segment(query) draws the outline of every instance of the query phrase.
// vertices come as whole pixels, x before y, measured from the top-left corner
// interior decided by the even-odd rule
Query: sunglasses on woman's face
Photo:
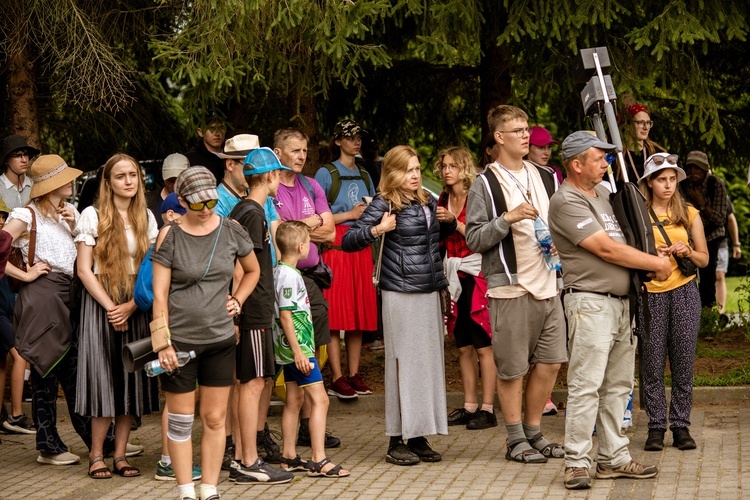
[[[663,156],[654,156],[651,160],[656,166],[660,166],[666,162],[671,165],[677,165],[678,155],[673,154],[665,157]]]
[[[204,207],[209,209],[213,209],[217,205],[218,201],[217,199],[214,199],[203,202],[193,203],[188,203],[188,208],[193,211],[202,211]]]

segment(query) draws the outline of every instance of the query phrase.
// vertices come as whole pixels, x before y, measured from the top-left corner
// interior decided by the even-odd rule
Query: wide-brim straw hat
[[[35,199],[51,192],[71,182],[80,176],[83,172],[77,169],[69,167],[63,158],[58,155],[51,154],[49,155],[40,155],[32,164],[30,170],[30,177],[33,183],[30,195],[30,199]]]

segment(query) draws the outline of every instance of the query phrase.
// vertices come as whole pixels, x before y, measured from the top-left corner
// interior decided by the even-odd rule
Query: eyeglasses
[[[217,199],[213,199],[204,202],[192,203],[188,203],[188,208],[193,211],[201,211],[205,208],[212,209],[217,205],[218,201]]]
[[[644,128],[649,128],[653,127],[654,123],[652,120],[634,120],[633,122],[636,126]]]
[[[444,163],[440,165],[441,170],[449,169],[450,170],[456,170],[459,168],[458,165],[454,164],[446,164]]]
[[[656,166],[660,166],[666,162],[671,165],[677,165],[678,155],[672,154],[665,157],[665,156],[660,155],[652,157],[650,161],[654,163]]]
[[[531,126],[526,128],[520,128],[507,131],[503,131],[499,130],[498,132],[505,133],[515,133],[518,138],[523,138],[525,134],[529,135],[530,137],[532,130]]]
[[[24,157],[29,158],[31,154],[27,151],[17,151],[19,152],[15,152],[8,155],[11,158],[19,158]]]

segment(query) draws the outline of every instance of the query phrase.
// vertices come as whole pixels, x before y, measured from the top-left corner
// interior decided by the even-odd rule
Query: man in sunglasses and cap
[[[707,266],[699,270],[699,288],[702,307],[711,307],[716,301],[716,284],[715,280],[719,249],[726,235],[725,226],[727,219],[729,207],[729,200],[724,182],[709,172],[710,168],[707,156],[703,151],[692,151],[687,155],[685,171],[687,178],[680,183],[681,192],[686,201],[699,210],[703,224],[708,248],[709,262]]]
[[[634,368],[635,345],[632,341],[629,307],[630,269],[649,270],[655,279],[664,280],[671,274],[671,265],[667,255],[655,256],[628,246],[609,199],[609,191],[600,183],[607,170],[606,153],[614,151],[616,146],[601,141],[588,131],[578,131],[568,136],[562,143],[563,165],[567,173],[567,179],[551,199],[549,210],[549,226],[561,260],[565,292],[564,303],[569,329],[568,401],[566,415],[565,456],[565,488],[570,489],[586,489],[591,487],[590,469],[592,461],[588,454],[592,447],[592,431],[597,423],[598,447],[596,477],[602,479],[626,478],[637,479],[654,477],[659,472],[656,467],[642,465],[632,459],[628,450],[629,440],[620,430],[631,385]]]
[[[18,135],[11,135],[4,138],[2,144],[2,167],[4,171],[0,177],[0,196],[9,209],[24,207],[29,201],[33,182],[27,174],[30,167],[30,160],[39,154],[39,150],[28,145],[25,139]]]

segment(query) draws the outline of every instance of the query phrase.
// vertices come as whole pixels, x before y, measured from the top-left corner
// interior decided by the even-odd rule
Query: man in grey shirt
[[[17,135],[11,135],[3,138],[0,160],[3,172],[0,176],[0,195],[8,208],[12,209],[25,206],[29,202],[31,189],[33,183],[28,174],[32,158],[39,154],[39,150],[27,145],[25,139]]]
[[[588,454],[592,447],[592,431],[597,423],[598,446],[596,476],[601,479],[654,477],[659,472],[655,466],[645,466],[633,461],[628,451],[629,440],[620,430],[634,369],[635,344],[632,339],[628,297],[631,269],[648,270],[656,280],[665,280],[671,274],[671,265],[667,255],[654,256],[628,246],[609,200],[609,191],[599,184],[607,170],[606,152],[615,150],[615,146],[601,141],[589,132],[579,131],[568,136],[562,143],[562,159],[568,177],[550,201],[549,222],[551,233],[562,263],[564,285],[566,292],[564,304],[569,330],[568,400],[566,413],[565,460],[565,487],[569,489],[584,489],[592,486],[589,471],[592,461]]]

